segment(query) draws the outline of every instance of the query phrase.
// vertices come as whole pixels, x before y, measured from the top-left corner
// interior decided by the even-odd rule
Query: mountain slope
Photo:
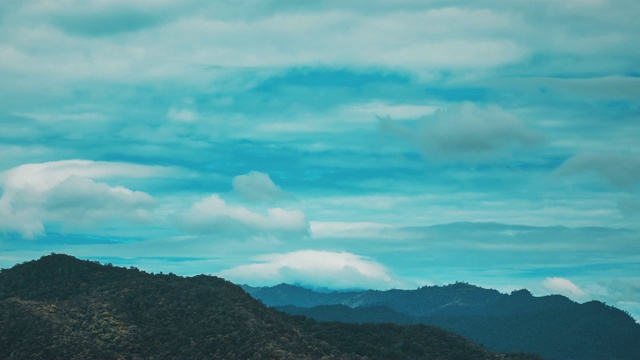
[[[566,360],[594,360],[605,359],[636,360],[640,358],[640,326],[627,314],[620,310],[596,301],[579,304],[559,295],[535,297],[525,290],[514,291],[509,295],[463,283],[457,283],[452,285],[425,287],[415,290],[401,290],[322,293],[289,285],[280,285],[268,288],[255,288],[244,286],[245,290],[266,304],[292,314],[309,316],[320,321],[341,321],[357,323],[370,323],[391,322],[400,324],[420,323],[438,326],[462,335],[495,351],[519,351],[534,352],[551,359]]]
[[[33,359],[140,358],[239,359],[389,359],[536,359],[526,355],[506,355],[491,353],[461,337],[436,328],[422,325],[414,326],[320,323],[300,317],[294,317],[266,307],[236,286],[220,278],[205,276],[184,278],[173,275],[151,275],[133,268],[127,269],[80,260],[64,255],[52,255],[0,271],[0,358]]]
[[[345,305],[321,305],[309,308],[298,307],[293,305],[287,305],[283,306],[275,306],[274,308],[283,312],[294,315],[300,315],[309,317],[319,321],[329,322],[333,322],[337,321],[351,323],[385,323],[408,324],[415,324],[420,322],[419,318],[404,314],[385,306],[377,306],[352,308]]]

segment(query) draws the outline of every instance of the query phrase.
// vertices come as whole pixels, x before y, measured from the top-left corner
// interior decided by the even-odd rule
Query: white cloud
[[[280,200],[293,199],[292,195],[284,191],[274,183],[268,174],[253,171],[246,174],[236,176],[232,181],[233,191],[238,194],[244,199],[248,201],[269,202],[274,202]]]
[[[341,110],[348,115],[355,116],[359,118],[364,118],[364,121],[370,121],[375,119],[375,117],[390,117],[395,120],[401,120],[416,119],[424,116],[433,114],[440,109],[439,107],[430,105],[404,104],[388,104],[383,102],[375,101],[373,102],[344,106]]]
[[[17,189],[30,189],[38,191],[45,191],[50,189],[71,176],[76,176],[97,179],[113,177],[145,178],[168,173],[168,169],[156,166],[146,166],[133,164],[113,162],[105,162],[85,160],[62,160],[42,163],[25,164],[8,170],[0,174],[0,181],[2,182],[5,194]]]
[[[65,160],[51,162],[22,165],[3,172],[0,176],[0,182],[3,192],[0,201],[0,213],[2,217],[0,228],[5,231],[18,231],[27,239],[44,233],[45,224],[49,222],[58,222],[65,228],[92,223],[97,224],[117,219],[126,220],[143,220],[149,217],[148,210],[155,205],[155,200],[146,193],[130,190],[121,186],[112,186],[94,180],[117,177],[149,177],[167,173],[167,169],[122,163],[98,162],[83,160]]]
[[[185,108],[181,108],[171,107],[167,113],[167,118],[174,121],[189,123],[189,122],[193,122],[199,119],[199,116],[197,112],[193,110]]]
[[[281,208],[268,208],[265,213],[256,212],[242,206],[235,206],[227,204],[225,200],[215,194],[204,198],[194,204],[186,211],[179,215],[179,221],[186,230],[199,233],[231,232],[238,233],[257,233],[294,234],[303,235],[308,232],[308,225],[304,213],[299,210],[288,210]]]
[[[97,221],[110,218],[126,218],[143,220],[149,216],[148,210],[156,204],[155,199],[146,193],[138,191],[133,191],[121,186],[112,187],[104,183],[99,183],[89,179],[76,176],[70,176],[50,190],[43,204],[43,208],[49,212],[48,218],[63,222],[77,222],[84,223]]]
[[[605,154],[583,153],[574,156],[568,160],[557,170],[557,174],[563,176],[569,176],[595,174],[603,179],[613,186],[626,189],[632,188],[640,183],[640,156],[617,154]]]
[[[583,299],[588,295],[585,291],[569,280],[564,278],[556,277],[550,277],[545,279],[542,284],[545,288],[555,294],[559,294],[564,295],[573,299]]]
[[[483,160],[502,155],[515,147],[536,145],[545,139],[542,133],[529,127],[524,121],[496,106],[481,107],[469,102],[451,106],[445,110],[440,110],[430,116],[424,117],[420,129],[417,133],[413,130],[393,123],[390,119],[381,118],[381,130],[406,138],[416,144],[429,159],[456,160]]]
[[[393,287],[401,287],[402,283],[390,276],[386,268],[373,260],[347,252],[336,252],[309,250],[303,250],[288,253],[263,255],[256,258],[257,263],[247,265],[243,265],[219,272],[218,275],[237,283],[245,283],[255,285],[271,285],[284,282],[315,287],[325,287],[337,289],[358,288],[385,289]]]
[[[414,12],[394,12],[377,15],[351,12],[337,10],[313,13],[277,13],[246,21],[233,23],[217,19],[186,19],[172,24],[163,29],[172,45],[184,50],[177,52],[185,60],[211,63],[222,66],[289,66],[317,64],[330,65],[344,65],[348,64],[396,66],[414,68],[487,68],[511,63],[523,58],[527,51],[508,39],[496,39],[487,34],[487,27],[495,29],[507,26],[510,22],[507,17],[488,11],[478,11],[466,9],[434,9]],[[177,44],[175,35],[187,32],[201,36],[180,37],[181,41]],[[455,36],[466,31],[475,31],[473,39]],[[460,26],[451,26],[451,21],[456,21]]]
[[[420,10],[412,12],[398,10],[378,14],[337,9],[317,12],[271,11],[238,21],[237,14],[220,15],[215,5],[197,10],[199,14],[210,12],[212,16],[196,16],[178,5],[134,4],[118,5],[96,4],[88,11],[75,11],[86,6],[58,5],[36,1],[11,14],[10,42],[0,45],[0,67],[6,70],[6,75],[28,77],[32,85],[46,77],[47,82],[95,79],[126,81],[138,81],[148,79],[179,79],[183,82],[204,80],[200,65],[232,67],[347,66],[380,66],[416,69],[484,69],[514,63],[526,57],[529,49],[506,37],[496,37],[494,31],[511,31],[513,25],[510,17],[495,11],[457,8]],[[110,36],[118,36],[117,41],[111,41]]]
[[[629,73],[634,70],[636,56],[626,45],[633,42],[638,25],[633,15],[637,5],[631,2],[602,2],[601,6],[579,7],[548,1],[538,1],[533,5],[527,3],[471,2],[442,3],[438,2],[375,2],[344,4],[335,2],[314,10],[283,4],[276,6],[251,2],[232,6],[219,2],[155,2],[97,1],[88,5],[83,2],[21,1],[22,6],[7,6],[3,21],[5,42],[0,47],[0,69],[5,69],[4,75],[18,78],[32,86],[80,80],[96,79],[129,82],[152,79],[179,79],[181,83],[211,81],[211,72],[202,72],[202,66],[269,68],[297,66],[373,67],[394,68],[420,73],[447,70],[457,73],[452,77],[467,76],[466,72],[483,72],[488,69],[502,69],[506,65],[525,65],[528,70],[542,74],[558,74],[564,71],[597,70],[600,75]],[[544,60],[530,65],[527,61],[532,53]]]

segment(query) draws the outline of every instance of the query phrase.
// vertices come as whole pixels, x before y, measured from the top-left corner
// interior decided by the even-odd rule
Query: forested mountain
[[[34,261],[25,263],[0,271],[0,358],[5,359],[392,359],[539,359],[533,355],[492,353],[461,337],[431,326],[417,325],[321,323],[302,317],[291,316],[265,306],[232,283],[213,276],[180,277],[175,275],[149,274],[133,268],[127,269],[80,260],[66,255],[53,254]]]
[[[266,304],[292,314],[309,316],[320,321],[341,321],[359,323],[396,323],[400,324],[421,323],[437,326],[459,334],[496,351],[518,351],[535,352],[549,359],[568,360],[640,360],[640,325],[626,313],[618,309],[596,301],[579,304],[561,295],[534,297],[528,290],[519,290],[508,294],[463,283],[444,286],[427,286],[415,290],[361,291],[325,293],[285,284],[272,287],[258,288],[243,286],[246,291]]]

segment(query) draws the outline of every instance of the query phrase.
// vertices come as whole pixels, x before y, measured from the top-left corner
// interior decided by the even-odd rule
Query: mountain
[[[435,327],[421,325],[321,323],[302,317],[289,315],[267,307],[230,282],[211,276],[182,277],[171,274],[149,274],[134,268],[127,269],[74,258],[66,255],[54,254],[0,271],[0,359],[282,359],[504,359],[540,359],[534,355],[493,353],[461,337]]]
[[[536,297],[526,290],[519,290],[508,294],[463,283],[456,283],[445,286],[426,286],[415,290],[359,291],[325,293],[285,284],[269,287],[258,287],[242,286],[247,292],[264,303],[291,314],[308,316],[319,321],[340,321],[356,323],[389,323],[404,324],[419,323],[437,326],[461,335],[485,346],[490,350],[503,352],[520,351],[536,353],[553,360],[640,360],[640,326],[628,313],[597,301],[580,304],[560,295]]]
[[[418,318],[398,312],[386,306],[377,306],[352,308],[345,305],[321,305],[309,308],[299,307],[292,305],[286,305],[273,307],[288,314],[306,316],[321,321],[327,322],[336,321],[351,323],[385,323],[408,324],[415,324],[420,322]]]

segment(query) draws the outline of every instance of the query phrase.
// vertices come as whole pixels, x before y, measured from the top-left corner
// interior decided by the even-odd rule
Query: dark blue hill
[[[640,360],[640,325],[624,311],[597,301],[580,304],[560,295],[536,297],[526,290],[515,291],[508,294],[463,283],[457,283],[445,286],[427,286],[415,290],[361,291],[325,293],[284,284],[273,287],[255,288],[244,286],[245,291],[266,304],[293,314],[304,315],[322,321],[338,321],[360,323],[372,323],[391,322],[400,324],[419,323],[434,325],[459,334],[483,345],[492,350],[504,352],[513,351],[535,352],[550,359],[565,360]]]

